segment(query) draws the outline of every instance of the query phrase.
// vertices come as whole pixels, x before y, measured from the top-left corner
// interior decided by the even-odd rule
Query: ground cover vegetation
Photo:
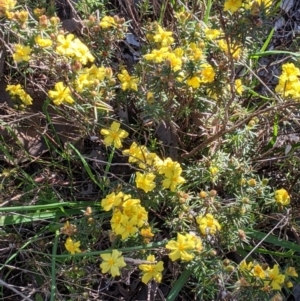
[[[278,29],[273,26],[281,18],[288,18],[281,1],[260,0],[190,1],[110,1],[106,0],[72,1],[29,1],[1,0],[0,4],[2,92],[0,126],[0,285],[0,295],[2,300],[242,300],[296,300],[300,258],[299,219],[299,133],[300,66],[297,38],[287,39],[278,46]]]

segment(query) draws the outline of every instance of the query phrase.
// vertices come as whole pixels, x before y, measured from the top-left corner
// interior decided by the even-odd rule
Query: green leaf
[[[267,233],[265,233],[255,230],[251,229],[247,229],[246,232],[247,236],[248,236],[254,239],[260,240],[264,240],[264,242],[270,243],[276,246],[279,246],[295,252],[300,252],[300,245],[284,240],[281,240],[277,238],[279,237],[272,235],[268,235],[266,238]]]
[[[188,280],[193,271],[189,269],[185,269],[179,278],[174,284],[167,298],[166,297],[166,301],[174,301],[177,296],[180,292],[182,288]]]

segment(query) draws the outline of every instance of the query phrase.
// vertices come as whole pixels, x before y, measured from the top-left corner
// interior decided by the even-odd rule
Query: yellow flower
[[[199,88],[201,81],[201,79],[199,77],[195,76],[188,78],[187,81],[187,85],[195,89],[198,88]]]
[[[29,106],[27,105],[32,105],[32,97],[24,91],[22,91],[19,95],[20,99],[23,103],[24,105]]]
[[[261,266],[262,265],[257,264],[253,266],[252,272],[253,276],[263,279],[265,278],[265,272]]]
[[[50,39],[46,39],[42,38],[39,34],[36,38],[35,36],[35,40],[36,44],[43,48],[44,48],[52,46],[52,41]]]
[[[276,201],[279,205],[286,206],[290,204],[290,197],[288,193],[285,189],[281,188],[283,189],[276,190],[275,193],[275,197]]]
[[[279,273],[279,269],[278,265],[274,265],[273,269],[271,269],[267,270],[268,279],[269,277],[271,281],[271,283],[270,284],[273,290],[281,290],[281,287],[284,282],[285,278],[285,276],[284,275]]]
[[[23,24],[27,22],[28,18],[28,12],[24,10],[20,11],[15,12],[15,15],[14,16],[17,21],[21,24]]]
[[[153,180],[155,179],[155,175],[152,173],[145,173],[143,174],[139,172],[136,172],[136,177],[135,179],[136,187],[139,188],[143,189],[146,193],[153,190],[154,189],[156,185],[154,181]]]
[[[196,218],[196,220],[199,225],[200,230],[203,235],[207,235],[209,234],[214,235],[216,232],[221,230],[221,227],[217,220],[214,218],[212,214],[206,214],[204,217],[200,216]]]
[[[56,52],[61,55],[65,55],[71,57],[75,55],[75,53],[72,41],[73,41],[74,37],[74,35],[73,34],[69,34],[65,37],[64,35],[60,34],[57,37],[57,43]]]
[[[38,17],[44,14],[45,12],[45,8],[35,8],[33,11],[34,15],[37,17]]]
[[[32,100],[31,96],[24,91],[20,84],[16,85],[8,85],[6,89],[6,91],[8,91],[10,95],[15,96],[19,96],[20,100],[22,101],[24,105],[29,106],[27,105],[32,105]]]
[[[248,263],[248,265],[244,259],[240,264],[239,267],[241,271],[246,271],[250,272],[253,267],[253,263],[251,262]]]
[[[224,11],[230,11],[232,13],[236,12],[240,7],[241,9],[242,4],[242,0],[226,0],[224,4]]]
[[[121,239],[124,240],[138,232],[137,224],[136,223],[136,219],[127,217],[123,215],[121,219],[121,222],[118,228],[115,229],[115,233],[118,235],[121,235]]]
[[[0,3],[0,17],[3,17],[7,11],[12,10],[15,6],[17,2],[18,1],[12,0],[1,0]]]
[[[211,166],[209,169],[210,174],[213,176],[215,176],[219,171],[219,169],[217,167]]]
[[[59,82],[55,84],[54,90],[51,90],[48,92],[49,96],[53,101],[55,105],[60,105],[64,102],[71,104],[74,103],[74,99],[72,98],[70,89],[68,87],[64,86],[63,82]]]
[[[290,281],[289,281],[285,283],[285,285],[288,289],[289,288],[293,287],[293,283]]]
[[[282,73],[279,78],[279,82],[275,89],[276,93],[283,94],[284,97],[292,96],[290,97],[296,98],[300,97],[300,82],[298,77],[300,76],[300,69],[296,67],[293,63],[287,63],[282,66]]]
[[[101,20],[99,24],[100,27],[104,29],[106,29],[112,27],[116,27],[117,24],[116,23],[114,18],[110,16],[104,16]]]
[[[151,227],[146,227],[148,228],[142,228],[140,231],[141,236],[144,238],[145,243],[149,243],[149,242],[152,238],[153,236],[154,238],[154,233],[153,235]]]
[[[73,241],[70,237],[66,239],[65,247],[69,253],[70,252],[72,255],[76,253],[81,253],[81,251],[79,247],[80,247],[80,241],[76,242],[77,241]]]
[[[106,146],[110,146],[112,145],[116,148],[118,149],[122,147],[122,140],[128,136],[130,134],[124,130],[120,129],[120,123],[114,121],[111,125],[110,128],[111,129],[101,129],[100,133],[105,136],[104,143]]]
[[[185,183],[185,179],[179,175],[181,174],[181,169],[174,169],[171,174],[165,176],[167,177],[163,180],[162,184],[164,188],[169,189],[173,192],[175,191],[177,186],[181,184]]]
[[[151,280],[153,279],[160,283],[162,279],[162,272],[164,269],[163,262],[161,261],[157,262],[159,263],[154,264],[155,260],[155,258],[152,254],[147,257],[147,261],[150,261],[154,263],[152,264],[143,264],[139,265],[139,269],[142,271],[143,271],[142,281],[145,285],[146,284]]]
[[[153,104],[155,100],[154,97],[154,93],[150,91],[148,91],[146,95],[146,99],[148,104]]]
[[[139,89],[137,88],[138,78],[130,76],[127,71],[127,70],[124,69],[120,72],[122,73],[117,75],[117,76],[121,83],[121,87],[123,91],[131,89],[135,91],[136,91]]]
[[[140,146],[135,142],[133,142],[130,147],[130,148],[123,151],[123,155],[125,155],[129,156],[129,160],[127,160],[131,163],[134,163],[138,161],[144,161],[146,156],[147,150],[145,146]]]
[[[30,59],[30,54],[32,50],[29,46],[24,46],[20,44],[16,44],[14,48],[15,48],[15,51],[12,56],[13,56],[13,59],[17,62],[25,61],[29,61]]]
[[[203,54],[202,49],[197,46],[196,43],[193,42],[189,44],[188,53],[189,53],[188,57],[189,59],[194,61],[196,62],[202,59],[203,58]]]
[[[74,50],[74,58],[84,65],[85,65],[89,62],[93,62],[95,59],[90,52],[88,47],[84,44],[77,38],[73,41],[72,46]]]
[[[220,41],[219,39],[218,45],[222,51],[223,50],[228,56],[229,54],[231,55],[233,59],[238,60],[240,56],[241,52],[241,47],[239,45],[231,43],[232,44],[228,45],[226,40],[222,39]]]
[[[204,30],[206,38],[211,39],[209,40],[213,40],[217,38],[221,35],[221,31],[216,29],[213,29],[207,28]]]
[[[121,203],[123,199],[124,195],[122,192],[120,192],[116,195],[113,191],[112,193],[107,195],[104,199],[101,200],[101,205],[105,211],[109,211],[114,207],[120,206]]]
[[[294,267],[288,267],[285,272],[286,275],[289,276],[294,277],[298,277],[298,275]]]
[[[174,42],[174,38],[172,37],[173,33],[172,32],[163,30],[161,26],[159,25],[157,25],[157,32],[153,37],[153,38],[156,43],[160,43],[162,47],[165,47],[170,45]]]
[[[182,61],[180,57],[176,56],[176,54],[174,53],[169,53],[169,54],[166,58],[169,63],[172,70],[175,71],[179,71],[181,69],[182,65]]]
[[[192,232],[188,233],[190,234],[186,234],[187,239],[188,239],[194,242],[194,247],[196,251],[201,252],[203,248],[202,243],[202,242],[201,238],[197,236]]]
[[[22,90],[23,90],[20,84],[16,85],[7,85],[6,91],[8,91],[10,95],[19,95]]]
[[[145,59],[149,61],[153,61],[157,63],[161,63],[163,61],[167,58],[169,54],[168,47],[163,47],[159,49],[154,49],[149,53],[145,55],[144,56]]]
[[[215,77],[215,73],[213,68],[210,64],[206,63],[200,66],[202,69],[200,75],[201,73],[201,82],[205,83],[209,83],[213,82]]]
[[[167,249],[171,250],[171,253],[169,253],[169,256],[172,261],[179,259],[186,261],[191,261],[194,257],[194,255],[187,252],[187,251],[194,250],[195,248],[195,243],[191,238],[184,235],[178,233],[177,236],[177,241],[173,240],[171,240],[167,243],[166,248]]]
[[[235,82],[235,89],[238,95],[242,95],[242,94],[244,90],[242,83],[243,82],[239,79],[236,79]]]
[[[100,255],[103,260],[103,261],[100,265],[103,274],[109,272],[113,277],[121,275],[120,274],[120,268],[124,267],[127,265],[126,264],[123,257],[121,255],[123,254],[117,250],[112,250],[112,253],[108,254],[102,254]]]

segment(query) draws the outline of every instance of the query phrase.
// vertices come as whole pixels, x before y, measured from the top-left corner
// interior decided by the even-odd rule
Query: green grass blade
[[[57,257],[53,256],[57,254],[58,242],[59,235],[60,233],[58,229],[55,233],[54,243],[53,246],[52,250],[51,269],[51,274],[52,278],[51,283],[51,288],[50,301],[55,301],[56,293],[56,258]]]
[[[212,4],[212,0],[207,0],[206,8],[205,11],[204,22],[207,26],[208,24],[208,23],[211,11]]]
[[[300,58],[300,53],[290,52],[291,51],[274,50],[269,50],[271,51],[258,52],[250,55],[249,57],[251,58],[255,58],[255,59],[266,56],[274,55],[278,55],[282,54],[289,55]]]
[[[26,215],[22,214],[15,214],[4,216],[0,216],[0,227],[11,225],[21,224],[26,223],[31,223],[35,221],[47,220],[52,219],[56,216],[62,217],[65,216],[71,216],[77,214],[81,214],[83,210],[77,209],[66,209],[65,212],[64,212],[60,210],[44,212],[30,213],[31,214],[26,213]]]
[[[280,252],[272,251],[265,249],[261,248],[258,248],[254,251],[257,253],[270,255],[280,257],[292,258],[300,260],[300,256],[294,255],[293,256],[293,251],[291,252],[290,250],[284,253]],[[245,245],[244,246],[244,250],[250,251],[254,248],[253,247]]]
[[[192,270],[188,269],[185,269],[179,278],[174,284],[167,298],[166,297],[166,301],[174,301],[177,296],[180,292],[182,288],[188,280],[191,274],[192,274]]]
[[[96,185],[103,191],[103,187],[96,179],[90,167],[85,159],[81,154],[75,147],[75,146],[70,143],[68,144],[77,155],[81,161],[84,166],[85,169],[89,176]]]
[[[267,47],[268,47],[271,40],[273,36],[275,29],[274,27],[269,34],[268,37],[262,47],[260,51],[262,53],[266,51]]]
[[[268,234],[255,230],[251,229],[247,229],[246,232],[247,236],[248,236],[254,239],[260,240],[264,239],[264,242],[270,243],[276,246],[282,247],[295,252],[300,252],[300,245],[287,241],[278,239],[278,237],[273,235],[270,235],[265,238],[265,236]]]
[[[163,247],[166,245],[167,241],[161,241],[163,242],[158,242],[152,243],[145,245],[141,245],[132,247],[118,248],[118,251],[122,252],[122,253],[139,251],[146,250],[156,249],[162,247]],[[97,255],[110,253],[113,250],[111,249],[106,249],[106,250],[90,252],[81,253],[77,253],[73,255],[68,254],[56,255],[52,255],[55,256],[57,258],[69,258],[70,256],[75,257],[80,257],[93,256]]]
[[[38,205],[22,206],[6,207],[0,208],[0,213],[3,212],[23,211],[30,211],[43,210],[47,210],[56,209],[62,207],[85,207],[93,204],[95,203],[87,202],[62,202],[58,203],[48,204]]]

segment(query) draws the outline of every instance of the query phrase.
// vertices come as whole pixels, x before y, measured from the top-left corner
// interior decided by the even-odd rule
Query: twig
[[[34,300],[26,296],[20,292],[11,285],[10,285],[4,281],[0,279],[0,285],[4,286],[9,289],[13,291],[13,292],[17,294],[26,300],[30,301],[34,301]]]
[[[223,129],[203,142],[191,151],[188,153],[182,155],[183,158],[187,158],[190,157],[217,139],[224,135],[233,131],[243,125],[254,117],[258,116],[267,112],[277,109],[282,109],[286,107],[295,106],[299,106],[299,103],[294,103],[289,102],[283,104],[276,107],[270,107],[260,110],[257,111],[251,114],[246,118],[239,122],[235,125],[228,129]]]

